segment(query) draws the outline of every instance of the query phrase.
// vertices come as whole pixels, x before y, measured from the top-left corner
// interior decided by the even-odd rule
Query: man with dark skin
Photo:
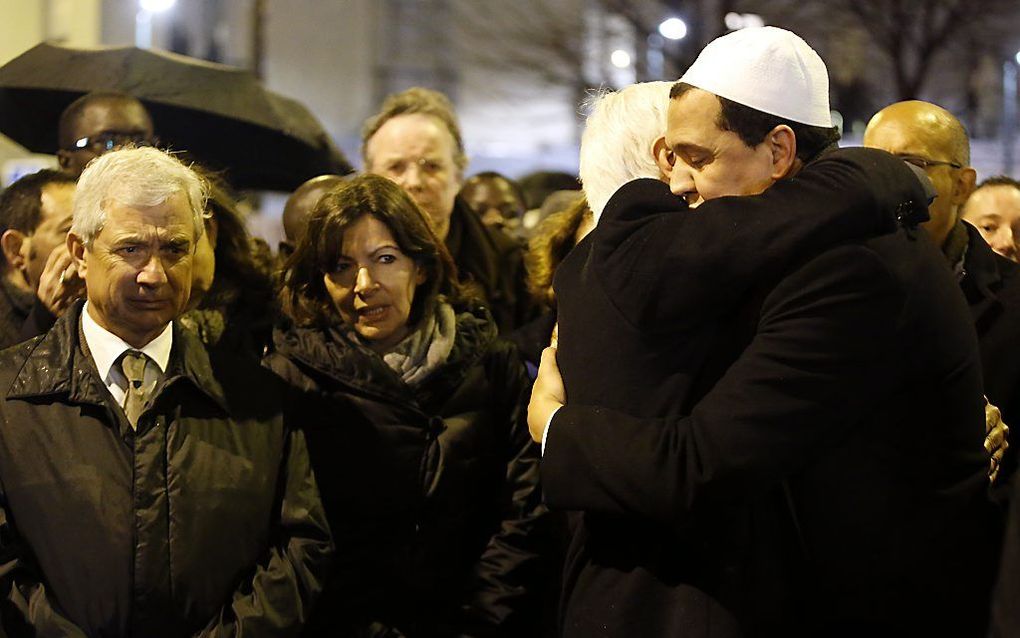
[[[885,150],[924,170],[931,180],[937,194],[929,209],[930,220],[923,225],[952,267],[970,307],[979,339],[989,412],[1001,411],[1007,425],[1020,419],[1020,363],[1014,353],[1020,348],[1020,267],[991,250],[976,228],[962,220],[963,206],[974,189],[976,172],[970,165],[969,140],[965,129],[954,115],[935,104],[915,100],[895,103],[879,111],[868,124],[863,141],[865,146]],[[991,459],[993,478],[997,473],[1008,443],[997,439],[986,441],[986,447],[998,447]],[[990,429],[996,420],[993,413],[987,421]],[[1016,461],[1007,459],[1007,474]],[[1006,426],[998,432],[1009,434]]]
[[[281,257],[291,254],[305,232],[308,220],[315,206],[324,194],[342,183],[345,179],[340,175],[325,174],[310,179],[299,186],[286,201],[282,217],[285,239],[279,246]]]
[[[498,228],[505,231],[513,231],[520,226],[521,218],[525,211],[524,197],[519,185],[500,173],[488,171],[473,176],[467,180],[460,194],[470,208],[476,212],[487,226]]]
[[[61,169],[77,178],[89,162],[104,153],[127,145],[142,146],[154,145],[155,140],[152,119],[142,103],[131,95],[115,92],[92,92],[81,97],[70,104],[61,115],[58,127],[58,148],[57,157]]]

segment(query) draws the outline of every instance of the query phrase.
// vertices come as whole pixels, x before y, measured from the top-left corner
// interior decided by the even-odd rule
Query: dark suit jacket
[[[983,239],[976,228],[965,222],[961,222],[966,226],[969,238],[967,251],[964,260],[964,276],[960,284],[970,306],[979,340],[987,395],[992,403],[999,407],[1007,424],[1020,421],[1020,266],[994,252]]]
[[[941,609],[940,624],[981,634],[991,570],[986,525],[984,431],[978,351],[966,305],[940,254],[919,230],[895,230],[888,222],[897,202],[923,198],[902,162],[875,151],[848,149],[830,154],[758,197],[716,199],[688,212],[655,181],[632,182],[615,195],[597,229],[566,258],[555,280],[560,316],[559,360],[569,402],[551,421],[543,465],[544,490],[550,506],[586,512],[568,560],[562,618],[566,636],[828,635],[873,635],[902,626],[916,631],[921,610]]]

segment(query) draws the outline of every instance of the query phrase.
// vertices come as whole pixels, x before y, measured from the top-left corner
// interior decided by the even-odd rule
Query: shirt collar
[[[172,323],[168,323],[164,330],[142,348],[135,348],[101,326],[92,318],[89,312],[89,305],[87,301],[82,309],[82,329],[90,352],[100,374],[104,379],[108,377],[111,368],[126,350],[140,350],[156,363],[161,372],[165,372],[168,364],[172,343]]]

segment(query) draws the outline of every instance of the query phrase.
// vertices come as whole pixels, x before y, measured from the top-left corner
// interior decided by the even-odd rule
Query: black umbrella
[[[352,168],[312,114],[300,103],[269,90],[249,71],[175,54],[132,47],[71,48],[41,43],[0,68],[0,131],[29,150],[42,153],[57,152],[57,125],[61,111],[80,95],[97,90],[121,91],[140,99],[149,110],[162,145],[188,152],[192,157],[213,168],[226,170],[229,181],[236,187],[291,191],[310,177],[326,173],[347,174]]]

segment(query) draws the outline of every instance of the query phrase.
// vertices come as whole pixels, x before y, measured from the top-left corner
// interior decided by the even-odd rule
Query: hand
[[[1009,427],[1001,419],[1001,412],[997,407],[989,403],[986,398],[985,414],[986,418],[986,438],[984,444],[985,449],[990,453],[989,478],[990,482],[994,483],[998,475],[1002,458],[1009,445],[1008,439]]]
[[[533,439],[537,442],[541,442],[545,428],[553,412],[564,405],[566,401],[564,385],[556,361],[556,348],[548,347],[543,350],[538,375],[534,384],[528,409],[528,420],[529,430]]]
[[[80,279],[68,249],[65,245],[60,245],[52,251],[47,260],[40,278],[39,287],[36,294],[40,302],[55,316],[60,316],[75,300],[84,295],[84,281]]]

